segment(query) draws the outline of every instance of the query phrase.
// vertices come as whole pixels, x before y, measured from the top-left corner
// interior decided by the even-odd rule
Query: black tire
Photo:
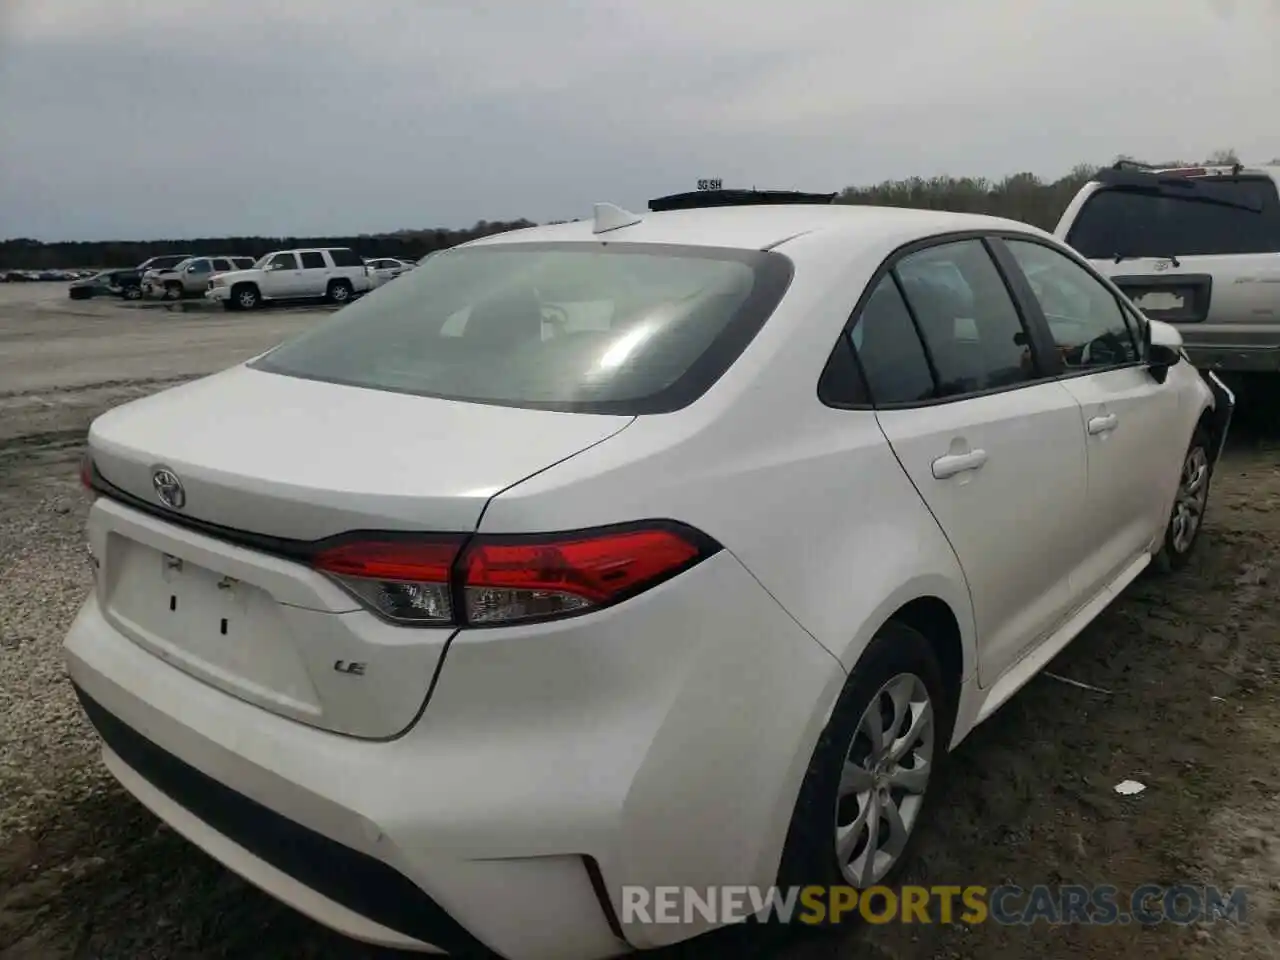
[[[1209,430],[1202,424],[1197,426],[1181,465],[1178,490],[1167,522],[1161,547],[1154,558],[1153,565],[1158,572],[1167,573],[1182,569],[1189,562],[1202,530],[1210,492],[1213,470],[1213,449]],[[1180,515],[1184,524],[1189,509],[1193,512],[1196,505],[1199,510],[1189,537],[1181,535]],[[1190,480],[1189,471],[1202,470],[1202,483],[1192,491],[1187,488]]]
[[[121,296],[127,300],[135,301],[142,299],[142,290],[140,286],[136,285],[129,285],[122,288]]]
[[[830,719],[814,751],[794,809],[779,870],[779,887],[819,885],[824,886],[855,886],[842,870],[836,848],[836,824],[844,821],[838,794],[842,772],[864,715],[885,684],[906,673],[921,681],[928,694],[933,716],[932,747],[926,784],[907,841],[888,872],[874,879],[873,885],[889,885],[909,860],[921,824],[927,819],[939,781],[938,773],[949,747],[955,712],[955,693],[948,689],[932,645],[919,631],[893,620],[881,628],[850,675]],[[828,926],[853,917],[853,912],[835,921],[826,916],[817,926]]]
[[[253,310],[259,308],[262,304],[260,292],[256,286],[250,283],[236,285],[231,291],[231,299],[235,301],[235,306],[231,309]]]
[[[164,287],[164,298],[167,300],[177,301],[182,299],[184,295],[184,290],[181,284],[177,282],[167,282]]]
[[[354,291],[350,283],[345,280],[334,280],[329,283],[326,292],[326,300],[330,303],[340,305],[344,305],[350,302],[352,299]]]

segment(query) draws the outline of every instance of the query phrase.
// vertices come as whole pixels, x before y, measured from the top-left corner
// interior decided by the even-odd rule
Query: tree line
[[[130,268],[151,257],[169,254],[262,256],[274,250],[313,247],[349,247],[365,258],[389,257],[419,259],[429,253],[488,235],[533,226],[533,221],[521,219],[512,221],[480,221],[470,228],[403,230],[388,234],[320,237],[236,237],[156,240],[150,241],[46,242],[23,238],[0,241],[0,268],[18,270],[47,270],[88,267],[103,268]]]
[[[224,254],[258,256],[282,248],[336,246],[350,247],[366,258],[387,256],[419,259],[429,253],[487,235],[536,225],[527,219],[505,222],[480,221],[468,229],[441,229],[403,230],[388,234],[314,238],[242,237],[187,240],[80,242],[45,243],[28,239],[0,240],[0,266],[10,269],[33,270],[78,267],[129,267],[155,255],[186,253],[201,255]],[[881,205],[979,213],[1023,221],[1051,231],[1076,192],[1097,173],[1097,165],[1079,164],[1063,177],[1046,181],[1031,173],[1020,173],[1000,179],[944,176],[890,180],[871,186],[848,187],[836,196],[839,203]],[[1202,161],[1162,161],[1153,166],[1187,166],[1201,163],[1222,164],[1240,162],[1234,150],[1218,150]],[[1126,155],[1116,160],[1135,160]]]

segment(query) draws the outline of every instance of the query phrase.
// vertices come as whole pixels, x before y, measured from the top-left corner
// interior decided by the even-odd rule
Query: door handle
[[[1109,414],[1092,418],[1088,421],[1087,430],[1090,435],[1098,435],[1106,433],[1114,429],[1118,422],[1118,418],[1116,414]]]
[[[978,470],[986,463],[987,456],[984,450],[978,449],[966,453],[945,455],[933,461],[932,466],[933,476],[937,479],[945,479],[964,472]]]

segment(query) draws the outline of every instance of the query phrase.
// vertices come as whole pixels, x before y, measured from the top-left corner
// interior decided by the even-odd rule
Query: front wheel
[[[261,303],[260,294],[254,286],[247,284],[233,290],[231,299],[236,303],[234,309],[250,311],[256,309]]]
[[[955,714],[933,646],[918,630],[892,621],[881,629],[847,680],[831,718],[814,751],[790,824],[779,874],[779,886],[851,886],[861,890],[887,883],[906,862],[910,844],[926,811],[935,772],[948,747]]]
[[[1161,547],[1155,558],[1157,569],[1166,572],[1180,569],[1188,563],[1202,528],[1207,505],[1212,472],[1211,450],[1209,432],[1201,425],[1196,430],[1183,460],[1174,501]]]
[[[326,299],[333,304],[342,305],[347,303],[352,299],[353,291],[351,285],[345,281],[334,281],[329,284],[326,295]]]
[[[180,283],[172,282],[165,285],[164,290],[164,298],[171,301],[182,299],[184,291]]]
[[[142,290],[140,286],[129,285],[123,288],[122,295],[125,299],[133,301],[142,299]]]

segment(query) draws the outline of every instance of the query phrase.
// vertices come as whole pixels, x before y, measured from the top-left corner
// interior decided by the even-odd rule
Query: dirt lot
[[[915,882],[967,884],[1108,883],[1127,891],[1145,883],[1240,885],[1250,888],[1247,925],[1066,927],[872,927],[764,952],[790,960],[1063,957],[1227,958],[1280,956],[1280,692],[1276,579],[1280,572],[1280,444],[1242,424],[1216,477],[1208,528],[1192,568],[1172,578],[1143,577],[1049,669],[1104,690],[1096,693],[1042,675],[969,739],[951,765],[935,821],[921,838]],[[75,462],[89,419],[112,405],[255,354],[318,319],[318,310],[240,315],[173,313],[99,302],[69,304],[58,286],[0,287],[0,959],[386,957],[330,935],[239,881],[166,829],[114,784],[98,763],[96,743],[65,680],[57,646],[90,582],[81,531],[87,504],[78,491]],[[1136,797],[1118,797],[1113,786],[1128,778],[1147,785]],[[726,945],[714,942],[688,952],[718,957]]]

